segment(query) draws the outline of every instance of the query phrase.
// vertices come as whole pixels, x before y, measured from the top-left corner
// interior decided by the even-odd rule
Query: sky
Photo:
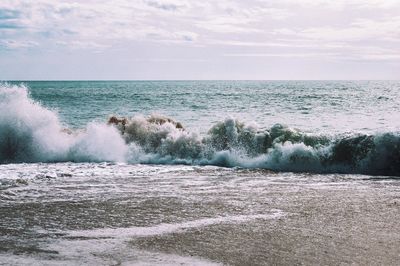
[[[218,79],[300,80],[309,79],[400,79],[400,0],[220,0],[84,0],[79,1],[59,0],[0,0],[0,80],[79,80]]]

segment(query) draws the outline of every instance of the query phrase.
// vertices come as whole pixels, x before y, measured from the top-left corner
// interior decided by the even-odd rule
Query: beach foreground
[[[103,164],[87,163],[2,165],[0,199],[1,263],[7,265],[54,265],[77,264],[118,265],[202,265],[206,264],[249,265],[281,264],[285,265],[302,264],[329,264],[396,265],[400,258],[399,209],[399,184],[396,179],[355,175],[330,175],[279,173],[262,170],[234,169],[214,167]]]

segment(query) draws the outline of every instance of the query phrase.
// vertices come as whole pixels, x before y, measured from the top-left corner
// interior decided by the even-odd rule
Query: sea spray
[[[287,171],[323,173],[353,173],[383,175],[400,175],[400,137],[398,133],[382,133],[374,135],[356,134],[349,136],[328,136],[309,134],[278,124],[266,130],[258,130],[254,123],[250,126],[231,118],[218,123],[211,128],[206,136],[202,138],[181,128],[177,128],[170,118],[164,123],[152,123],[153,117],[136,116],[126,120],[126,128],[121,131],[127,143],[134,144],[141,155],[135,154],[134,162],[160,164],[184,164],[215,165],[229,167],[264,168],[280,171]]]
[[[93,123],[89,123],[85,130],[80,134],[75,137],[73,145],[69,149],[67,158],[72,161],[83,162],[97,161],[98,162],[105,161],[124,162],[128,151],[128,147],[125,143],[118,131],[114,128],[106,125]]]
[[[66,128],[60,121],[56,112],[48,109],[30,98],[29,91],[25,86],[16,86],[1,84],[0,89],[0,163],[39,162],[101,162],[105,161],[116,162],[163,164],[215,165],[229,167],[264,168],[279,171],[296,171],[320,173],[351,173],[400,176],[400,134],[395,132],[389,132],[372,135],[359,134],[330,136],[305,133],[280,124],[261,130],[254,124],[248,124],[232,118],[228,118],[213,125],[204,136],[193,133],[171,118],[155,115],[148,117],[139,115],[129,118],[113,119],[114,123],[105,123],[91,122],[85,128],[73,131]]]
[[[62,127],[55,112],[53,112],[43,107],[29,98],[29,94],[27,88],[23,86],[16,86],[0,85],[0,160],[3,162],[25,162],[46,161],[51,158],[51,160],[63,159],[72,141],[71,137],[62,132]]]
[[[47,162],[70,161],[123,161],[127,152],[126,146],[121,136],[115,128],[110,126],[104,125],[89,124],[85,130],[72,133],[64,129],[55,112],[45,108],[30,98],[28,90],[25,86],[14,86],[3,84],[0,87],[0,162],[4,163],[25,162]]]

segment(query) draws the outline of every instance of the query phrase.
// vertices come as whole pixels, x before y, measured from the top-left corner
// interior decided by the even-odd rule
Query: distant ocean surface
[[[255,123],[261,128],[269,128],[276,124],[281,124],[308,132],[329,134],[359,132],[375,133],[400,130],[400,123],[398,116],[400,97],[399,93],[400,81],[394,81],[104,81],[41,81],[34,82],[9,82],[18,86],[24,85],[30,93],[29,98],[39,103],[45,108],[57,113],[62,124],[67,127],[82,128],[92,121],[103,122],[111,115],[116,115],[130,117],[139,115],[162,114],[182,123],[188,130],[204,134],[217,123],[231,117],[247,124]]]
[[[374,179],[386,180],[385,189],[374,193],[398,193],[396,177],[400,176],[400,81],[27,81],[23,82],[9,81],[0,84],[0,261],[15,265],[67,263],[100,264],[183,264],[258,264],[279,262],[278,257],[271,261],[264,257],[265,249],[246,249],[245,253],[237,244],[245,240],[241,234],[259,236],[255,229],[266,230],[265,223],[288,218],[295,209],[284,197],[306,201],[311,194],[292,195],[294,187],[312,191],[322,187],[337,186],[337,193],[349,187],[364,187],[366,195]],[[297,263],[305,261],[294,256],[286,263]],[[231,253],[214,248],[225,244]],[[341,197],[326,194],[320,197]],[[209,234],[201,243],[196,241]],[[236,232],[237,238],[228,232]]]

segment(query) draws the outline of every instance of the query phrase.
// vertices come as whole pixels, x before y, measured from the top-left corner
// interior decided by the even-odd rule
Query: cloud
[[[151,32],[147,33],[146,39],[153,41],[159,41],[165,43],[176,43],[189,42],[193,42],[197,40],[198,36],[196,33],[182,31],[184,32],[175,32],[167,31],[159,29],[155,29]]]
[[[335,1],[329,0],[280,0],[279,3],[286,6],[301,7],[313,8],[334,10],[338,11],[346,9],[354,9],[358,10],[367,9],[388,9],[392,8],[399,7],[399,0],[333,0]],[[266,3],[270,3],[270,0],[261,0],[261,2]]]
[[[16,10],[8,9],[0,9],[0,20],[6,20],[15,19],[19,18],[20,12]]]
[[[354,41],[366,40],[371,39],[400,41],[400,16],[396,17],[392,17],[379,20],[361,19],[357,19],[351,23],[348,27],[317,27],[305,29],[299,32],[286,32],[286,34],[291,34],[307,38],[331,41],[331,40]]]
[[[38,43],[33,41],[22,40],[18,41],[12,40],[0,40],[0,48],[11,50],[20,49],[30,48],[37,47],[38,45]]]
[[[218,1],[208,0],[197,1],[181,0],[116,0],[112,1],[100,0],[73,1],[68,0],[1,0],[0,5],[0,35],[3,47],[18,49],[25,47],[47,50],[50,45],[61,49],[101,51],[132,43],[157,43],[161,45],[170,44],[197,47],[207,47],[226,56],[268,56],[283,57],[316,56],[321,55],[345,58],[377,58],[383,59],[397,58],[396,48],[400,39],[400,0],[283,0],[279,1],[265,0],[222,0]]]
[[[18,18],[20,17],[20,12],[16,10],[4,8],[0,8],[0,30],[9,30],[21,28],[21,27],[18,22]]]
[[[165,2],[150,0],[144,2],[150,6],[155,8],[160,9],[167,11],[175,11],[184,6],[176,4],[175,3],[167,2],[165,4]]]
[[[311,58],[315,57],[319,58],[324,57],[334,57],[338,56],[337,54],[333,53],[233,53],[231,54],[225,54],[222,56],[227,57],[272,57],[291,58],[295,58],[293,57],[302,58]]]
[[[90,41],[67,41],[69,42],[63,41],[59,41],[55,43],[57,44],[56,45],[64,47],[68,47],[70,49],[89,49],[93,51],[100,51],[105,49],[109,46],[103,44],[97,43]]]
[[[3,29],[15,29],[22,28],[19,25],[11,23],[4,23],[0,22],[0,30]]]

